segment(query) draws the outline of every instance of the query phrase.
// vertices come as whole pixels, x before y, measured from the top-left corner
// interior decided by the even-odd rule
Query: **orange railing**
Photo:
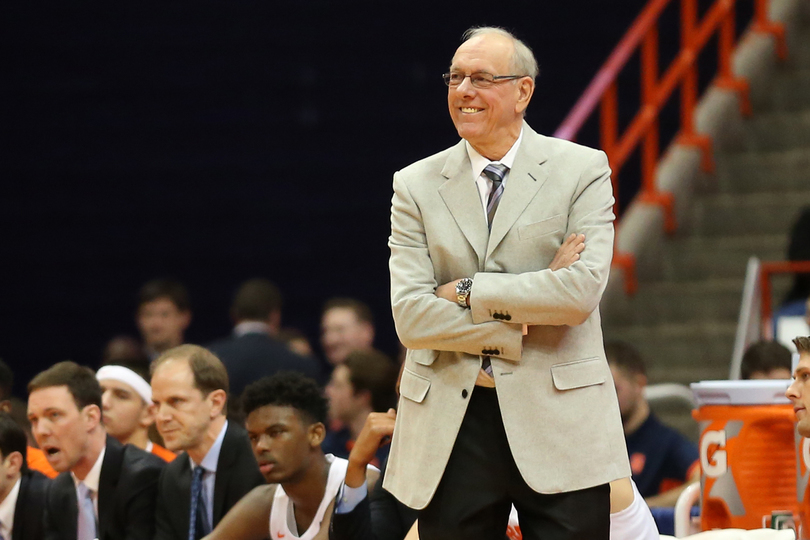
[[[598,106],[601,146],[608,156],[613,170],[614,198],[618,201],[618,180],[622,168],[633,152],[641,145],[641,186],[636,198],[643,203],[660,205],[664,210],[665,230],[669,233],[675,232],[676,226],[672,194],[658,190],[655,184],[655,170],[660,156],[659,129],[659,114],[675,90],[680,87],[680,130],[675,140],[677,144],[696,146],[702,151],[702,168],[710,173],[713,169],[711,139],[694,131],[694,111],[698,98],[698,55],[714,35],[718,33],[718,72],[713,84],[739,93],[742,114],[751,114],[747,80],[733,76],[731,58],[736,44],[735,27],[735,0],[716,0],[699,22],[698,17],[698,0],[680,0],[680,51],[659,78],[658,23],[662,13],[672,0],[650,0],[556,132],[555,137],[574,140],[582,127]],[[620,134],[618,116],[618,77],[634,53],[640,49],[641,62],[641,105],[629,124]],[[783,28],[780,24],[769,21],[767,16],[768,0],[754,0],[755,6],[752,31],[774,34],[777,44],[777,53],[780,59],[788,57]],[[635,260],[631,254],[615,252],[613,264],[624,269],[626,290],[630,295],[636,291]]]
[[[772,332],[772,319],[773,311],[771,279],[773,275],[780,274],[795,274],[810,273],[810,261],[779,261],[777,262],[762,262],[760,268],[761,313],[762,329],[762,334],[769,339],[773,339]]]

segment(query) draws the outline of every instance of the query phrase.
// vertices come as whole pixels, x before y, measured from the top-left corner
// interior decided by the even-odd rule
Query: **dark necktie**
[[[492,182],[492,187],[487,204],[487,212],[488,226],[491,230],[492,223],[502,194],[504,189],[503,182],[503,178],[508,170],[508,166],[498,163],[492,163],[483,170],[483,174],[489,178]]]
[[[509,168],[506,165],[498,163],[492,163],[483,170],[483,174],[489,178],[492,182],[492,187],[487,204],[487,212],[488,226],[490,230],[492,225],[497,208],[504,189],[503,183],[503,179]],[[492,376],[493,374],[490,358],[489,356],[484,356],[482,362],[482,368],[488,375]]]
[[[202,467],[198,466],[194,468],[191,486],[190,517],[189,522],[189,531],[188,540],[198,540],[212,531],[208,520],[207,512],[203,490],[203,476],[206,470]]]

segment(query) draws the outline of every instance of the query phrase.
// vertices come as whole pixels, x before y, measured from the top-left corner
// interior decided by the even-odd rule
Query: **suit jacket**
[[[21,483],[14,514],[14,522],[11,540],[41,540],[45,534],[44,517],[48,491],[52,482],[49,478],[37,471],[27,470],[21,473]]]
[[[225,433],[218,460],[214,492],[212,528],[216,526],[229,509],[254,487],[264,484],[265,480],[260,472],[245,429],[230,421]],[[167,465],[160,478],[156,519],[157,532],[154,540],[188,540],[192,470],[188,456],[184,451],[173,461]]]
[[[99,540],[152,540],[154,534],[155,508],[158,478],[165,464],[163,460],[132,445],[123,445],[108,435],[99,481],[98,504],[98,526]],[[69,472],[63,472],[54,480],[49,492],[47,507],[47,540],[76,540],[78,510],[75,484]]]
[[[228,373],[231,394],[237,397],[241,395],[244,389],[248,384],[265,376],[270,376],[281,371],[296,371],[316,380],[321,384],[320,370],[314,359],[301,356],[293,352],[282,342],[263,332],[249,332],[239,336],[235,335],[212,344],[207,348],[221,359]]]
[[[490,355],[502,417],[513,457],[526,483],[537,492],[551,493],[575,490],[598,485],[630,474],[615,391],[605,357],[598,305],[607,282],[613,247],[613,202],[610,172],[605,154],[570,142],[538,135],[524,122],[522,139],[489,233],[464,141],[395,173],[393,186],[390,272],[393,314],[400,340],[409,349],[401,381],[399,410],[384,487],[409,506],[423,509],[434,494],[449,457],[481,365],[481,355]],[[561,243],[570,233],[585,233],[585,249],[579,262],[553,273],[548,267]],[[469,310],[435,296],[436,286],[464,277],[474,277]],[[524,339],[522,323],[530,325]]]

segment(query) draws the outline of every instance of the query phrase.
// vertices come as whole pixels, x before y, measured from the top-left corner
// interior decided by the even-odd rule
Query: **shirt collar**
[[[96,494],[98,494],[99,487],[100,475],[104,457],[106,453],[106,443],[100,453],[96,461],[84,480],[80,480],[71,472],[72,477],[76,486],[81,482],[90,490]]]
[[[2,532],[9,533],[4,536],[7,538],[11,538],[11,533],[13,528],[14,516],[17,501],[21,483],[21,478],[18,478],[14,486],[4,500],[0,504],[0,521],[4,529]]]
[[[221,430],[213,444],[199,465],[207,472],[216,473],[218,460],[224,437],[228,426],[228,422],[226,419]],[[193,470],[197,465],[189,455],[189,460]]]
[[[233,333],[238,337],[250,333],[259,333],[270,334],[270,327],[266,323],[259,321],[244,321],[237,324],[234,328]]]
[[[477,152],[468,141],[465,140],[465,144],[470,161],[474,180],[477,179],[482,173],[486,166],[492,163],[501,163],[507,166],[511,170],[519,147],[522,139],[523,131],[522,126],[519,136],[513,145],[501,160],[495,162],[491,161]]]

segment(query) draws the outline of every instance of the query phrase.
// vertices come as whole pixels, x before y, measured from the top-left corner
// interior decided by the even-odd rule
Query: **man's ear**
[[[23,466],[24,459],[21,453],[15,450],[5,457],[4,462],[5,462],[6,474],[10,476],[15,476],[22,470]]]
[[[308,429],[308,437],[310,446],[314,448],[321,445],[325,437],[326,429],[323,423],[319,422],[310,425]]]
[[[98,425],[102,423],[102,414],[101,410],[99,406],[94,404],[89,404],[82,409],[82,413],[90,424],[91,429],[93,429]]]
[[[190,310],[186,310],[180,313],[183,320],[182,326],[184,331],[187,329],[191,322],[192,316],[192,314]]]
[[[212,414],[212,418],[216,417],[222,413],[227,403],[227,393],[222,389],[218,389],[210,392],[207,398],[211,400],[212,406],[213,407]]]
[[[518,80],[518,99],[516,105],[516,113],[523,114],[528,106],[535,88],[535,84],[532,78],[527,76]]]
[[[12,412],[11,411],[11,401],[7,399],[0,401],[0,411],[8,413]]]
[[[158,408],[156,404],[147,405],[142,412],[139,422],[140,427],[147,428],[155,422]]]

